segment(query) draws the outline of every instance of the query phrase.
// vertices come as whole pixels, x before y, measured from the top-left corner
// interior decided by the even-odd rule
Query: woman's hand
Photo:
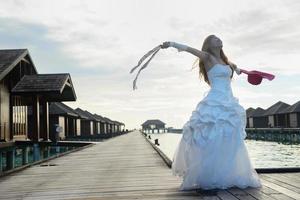
[[[235,69],[235,70],[238,75],[242,74],[241,73],[240,69],[238,68]]]
[[[166,41],[168,42],[164,42],[161,47],[164,48],[173,47],[177,49],[179,53],[181,51],[186,51],[188,48],[188,46],[186,45],[175,42]]]
[[[171,42],[168,41],[164,42],[161,46],[162,50],[163,49],[170,47],[170,43]]]

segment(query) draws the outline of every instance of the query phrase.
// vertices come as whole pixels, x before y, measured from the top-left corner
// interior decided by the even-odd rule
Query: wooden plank
[[[275,175],[277,174],[272,175],[268,175],[264,174],[265,175],[260,176],[267,180],[274,183],[291,190],[295,192],[300,193],[300,182],[295,182],[290,179],[287,179],[283,177],[279,177]]]
[[[238,200],[238,198],[233,195],[229,192],[225,190],[220,190],[219,192],[218,190],[217,196],[222,200]]]
[[[159,155],[138,131],[133,132],[103,141],[82,150],[74,152],[47,162],[49,164],[56,164],[52,166],[47,165],[42,167],[37,165],[1,178],[0,181],[0,199],[78,199],[105,199],[109,200],[116,199],[122,200],[129,199],[140,199],[173,200],[180,199],[235,200],[239,199],[246,200],[251,200],[260,199],[264,200],[277,199],[295,199],[299,193],[294,189],[299,187],[298,183],[298,179],[291,179],[286,173],[280,182],[279,180],[282,175],[260,175],[264,180],[263,187],[259,189],[251,188],[241,189],[237,188],[233,188],[226,190],[219,190],[214,194],[210,194],[196,190],[188,191],[179,191],[179,187],[183,179],[172,175],[171,171]],[[300,172],[295,175],[300,178]]]
[[[262,200],[272,200],[275,199],[271,197],[271,196],[264,193],[259,189],[255,188],[247,188],[243,190],[245,192],[257,199]]]
[[[289,197],[295,199],[300,199],[300,194],[290,190],[284,187],[280,186],[276,184],[266,180],[263,178],[261,178],[262,183],[267,186],[275,190],[276,190],[281,193],[284,194]]]
[[[227,190],[231,193],[231,194],[235,196],[239,199],[248,200],[255,200],[257,199],[253,197],[253,196],[246,192],[241,189],[237,188],[231,188]]]
[[[283,173],[280,175],[284,176],[294,179],[300,181],[300,173]]]

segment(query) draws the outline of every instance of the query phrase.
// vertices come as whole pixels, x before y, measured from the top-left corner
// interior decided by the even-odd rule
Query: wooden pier
[[[111,200],[115,199],[122,200],[142,199],[169,200],[185,199],[226,200],[251,200],[260,199],[264,200],[279,199],[283,200],[300,199],[300,173],[264,174],[260,174],[263,185],[261,189],[248,188],[243,190],[236,188],[225,190],[218,190],[215,194],[210,194],[197,191],[177,191],[181,183],[181,178],[173,176],[170,169],[159,155],[147,141],[143,135],[138,131],[134,131],[96,144],[88,148],[63,156],[40,165],[36,165],[13,174],[0,178],[0,199],[90,199]]]

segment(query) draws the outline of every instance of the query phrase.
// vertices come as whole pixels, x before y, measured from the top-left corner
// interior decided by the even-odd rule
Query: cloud
[[[296,101],[299,82],[298,78],[300,71],[298,58],[300,42],[298,22],[300,18],[299,10],[300,6],[299,1],[262,1],[258,2],[248,1],[238,5],[236,0],[226,1],[218,1],[219,6],[215,7],[217,1],[209,1],[204,3],[197,1],[92,1],[67,0],[61,1],[42,1],[30,0],[26,1],[3,1],[0,10],[0,48],[28,48],[40,73],[70,72],[72,76],[78,98],[77,102],[67,103],[74,107],[80,107],[124,122],[130,127],[135,127],[143,121],[152,118],[160,118],[171,126],[180,127],[188,118],[197,103],[202,99],[203,95],[209,88],[203,81],[199,80],[198,67],[189,72],[196,57],[186,52],[178,53],[176,49],[170,48],[159,52],[146,69],[142,71],[137,82],[138,90],[132,91],[132,82],[136,73],[129,74],[130,70],[145,53],[162,41],[171,40],[187,44],[200,49],[205,37],[210,34],[216,34],[224,40],[224,49],[229,58],[241,67],[247,69],[255,69],[273,73],[277,76],[273,81],[264,81],[260,86],[253,86],[247,83],[246,76],[235,76],[232,86],[242,105],[246,108],[252,106],[268,107],[279,99],[291,103]],[[276,89],[276,96],[270,91]]]
[[[1,25],[0,30],[0,49],[12,49],[27,48],[34,62],[37,67],[38,72],[43,73],[49,73],[66,72],[73,71],[77,68],[78,70],[78,65],[67,55],[60,51],[60,44],[50,40],[45,37],[47,33],[47,27],[34,23],[21,21],[17,19],[10,18],[4,17],[0,17],[0,21]]]
[[[187,20],[181,19],[177,22],[173,17],[169,22],[169,26],[175,31],[181,28],[181,34],[178,38],[178,41],[183,41],[189,45],[201,49],[202,42],[199,38],[203,39],[210,34],[215,34],[220,37],[223,41],[225,53],[228,55],[229,59],[233,61],[242,68],[260,70],[284,76],[290,73],[296,74],[300,74],[298,55],[300,52],[300,29],[296,25],[300,19],[300,15],[297,8],[300,7],[297,1],[291,2],[277,1],[271,5],[266,1],[266,6],[254,6],[245,10],[240,10],[224,17],[217,19],[210,23],[203,24],[191,23]],[[184,24],[190,24],[186,27]]]

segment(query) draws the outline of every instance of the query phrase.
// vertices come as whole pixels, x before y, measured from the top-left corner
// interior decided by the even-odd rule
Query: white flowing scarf
[[[139,61],[137,65],[131,69],[130,73],[132,73],[135,69],[139,67],[144,60],[151,55],[151,56],[147,61],[139,70],[133,82],[133,90],[137,89],[136,82],[139,75],[142,69],[146,68],[149,63],[155,55],[161,48],[161,45],[159,45],[157,46],[144,55]]]

